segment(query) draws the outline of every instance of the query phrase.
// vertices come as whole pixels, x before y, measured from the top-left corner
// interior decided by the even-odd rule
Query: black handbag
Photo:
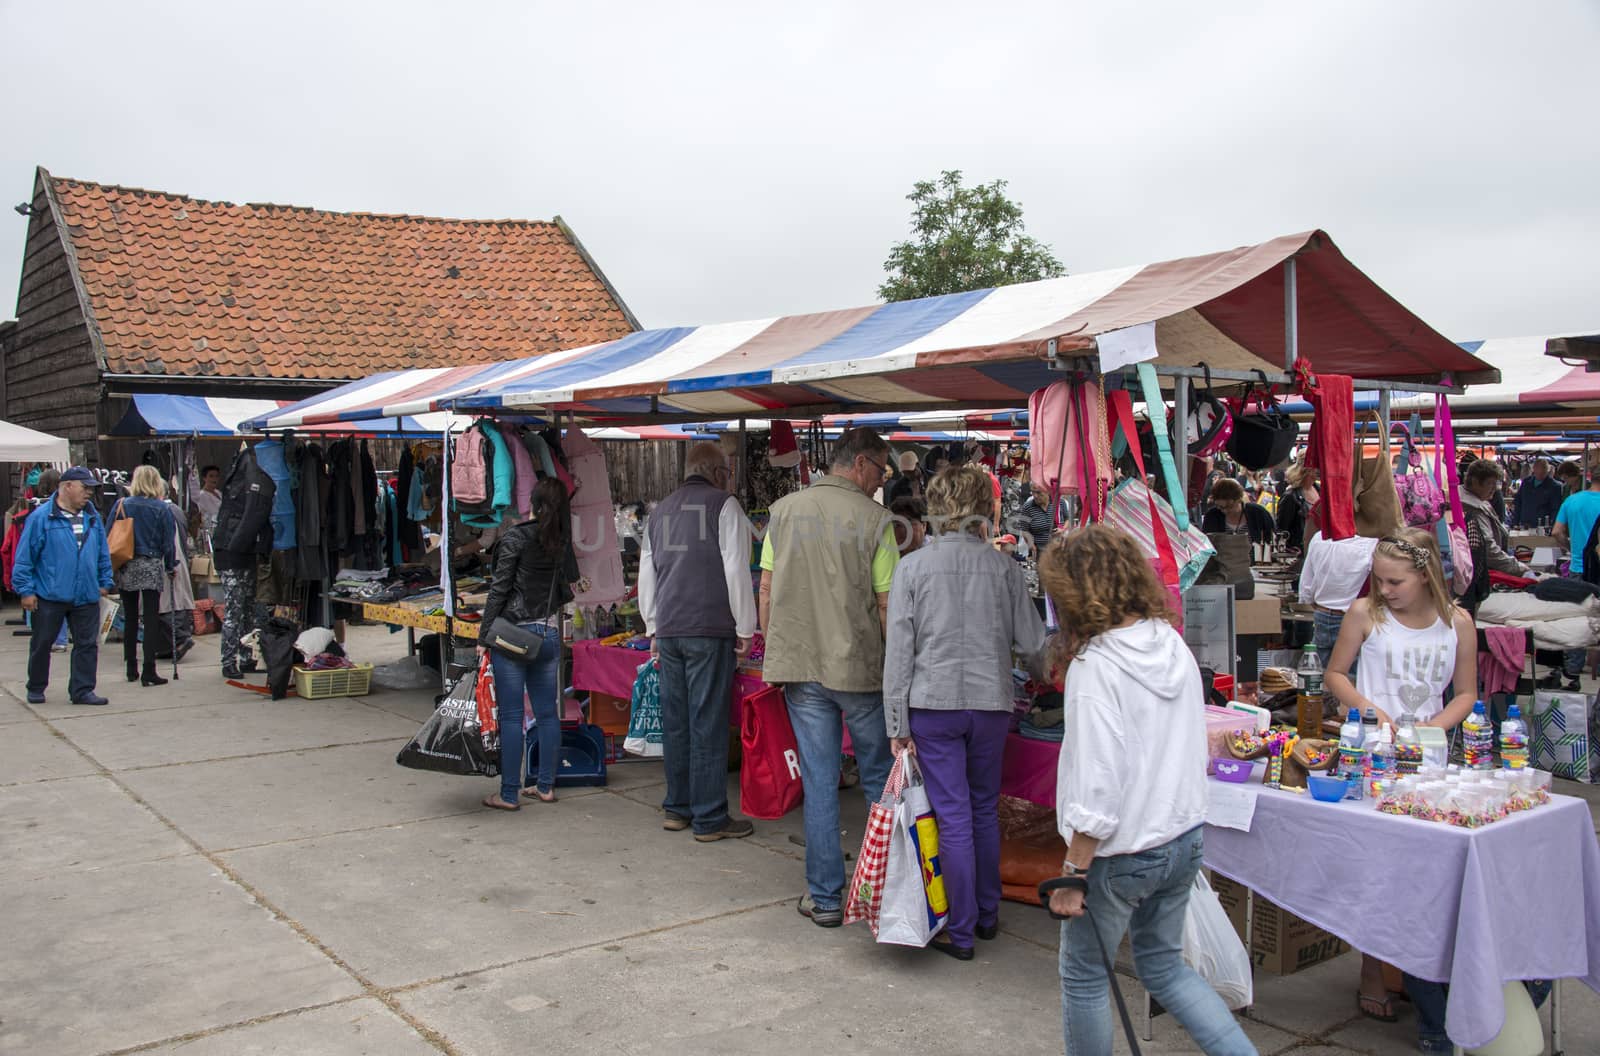
[[[1268,388],[1260,389],[1260,401],[1254,413],[1236,413],[1233,419],[1233,430],[1225,448],[1236,463],[1251,471],[1259,471],[1280,465],[1288,460],[1298,437],[1299,427],[1297,422],[1281,408]],[[1251,396],[1248,392],[1243,402],[1247,404]]]
[[[538,654],[545,640],[543,636],[527,630],[504,617],[497,617],[481,638],[481,644],[517,659],[524,659]]]

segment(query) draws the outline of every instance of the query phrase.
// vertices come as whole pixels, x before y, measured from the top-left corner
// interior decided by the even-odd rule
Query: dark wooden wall
[[[683,480],[687,442],[671,440],[646,441],[598,441],[597,445],[604,453],[614,503],[641,501],[648,503],[658,501],[677,488]]]
[[[17,305],[17,324],[4,365],[4,420],[71,440],[75,458],[96,437],[99,382],[98,365],[61,236],[53,221],[43,183],[36,180]]]

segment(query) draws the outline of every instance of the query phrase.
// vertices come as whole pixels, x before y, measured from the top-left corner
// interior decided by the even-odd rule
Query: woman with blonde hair
[[[1207,806],[1204,698],[1198,666],[1173,621],[1167,594],[1135,540],[1119,528],[1092,524],[1066,536],[1044,551],[1039,570],[1063,626],[1067,630],[1063,744],[1058,763],[1057,820],[1068,848],[1062,871],[1085,879],[1089,890],[1057,889],[1050,897],[1050,909],[1063,917],[1059,952],[1066,1056],[1099,1056],[1112,1051],[1112,1026],[1101,950],[1116,951],[1125,933],[1130,934],[1135,969],[1142,983],[1211,1056],[1240,1056],[1257,1052],[1216,993],[1182,958],[1183,930],[1190,894],[1203,854],[1202,831]]]
[[[944,933],[931,945],[961,961],[974,958],[974,940],[996,937],[1000,895],[998,801],[1005,744],[1010,725],[1013,651],[1031,663],[1044,644],[1044,629],[1028,593],[1020,565],[989,545],[994,500],[989,474],[973,465],[940,472],[926,488],[930,528],[927,544],[901,559],[890,591],[883,677],[884,715],[894,753],[914,751],[939,825],[939,849],[949,913]]]
[[[134,532],[134,554],[113,576],[120,593],[124,620],[123,647],[127,679],[147,687],[168,683],[156,673],[155,658],[160,599],[176,566],[175,539],[176,525],[165,499],[166,487],[158,470],[152,465],[140,465],[133,473],[129,497],[120,500],[113,511],[112,524],[124,519],[132,520]],[[144,645],[142,672],[136,660],[141,628]]]

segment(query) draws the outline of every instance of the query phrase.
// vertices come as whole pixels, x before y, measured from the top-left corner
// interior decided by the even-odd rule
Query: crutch
[[[177,616],[175,592],[175,580],[177,572],[175,567],[169,575],[168,589],[170,632],[170,644],[172,652],[172,677],[174,681],[179,680],[180,676],[178,670],[178,645],[176,632],[177,622]]]
[[[1121,989],[1117,981],[1113,962],[1093,921],[1086,914],[1084,923],[1094,935],[1104,969],[1117,1007],[1132,1056],[1141,1056],[1141,1051]],[[1041,882],[1038,886],[1038,896],[1040,903],[1046,907],[1052,918],[1059,920],[1070,919],[1058,915],[1049,908],[1050,895],[1057,889],[1075,889],[1083,892],[1087,897],[1088,883],[1085,877],[1078,875],[1058,877]]]

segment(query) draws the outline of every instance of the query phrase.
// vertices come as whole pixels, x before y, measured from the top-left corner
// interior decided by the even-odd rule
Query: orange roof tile
[[[239,205],[47,176],[103,341],[108,373],[347,380],[393,369],[446,366],[520,358],[617,338],[633,330],[629,316],[558,223],[538,221],[473,221],[326,211],[277,205]]]

